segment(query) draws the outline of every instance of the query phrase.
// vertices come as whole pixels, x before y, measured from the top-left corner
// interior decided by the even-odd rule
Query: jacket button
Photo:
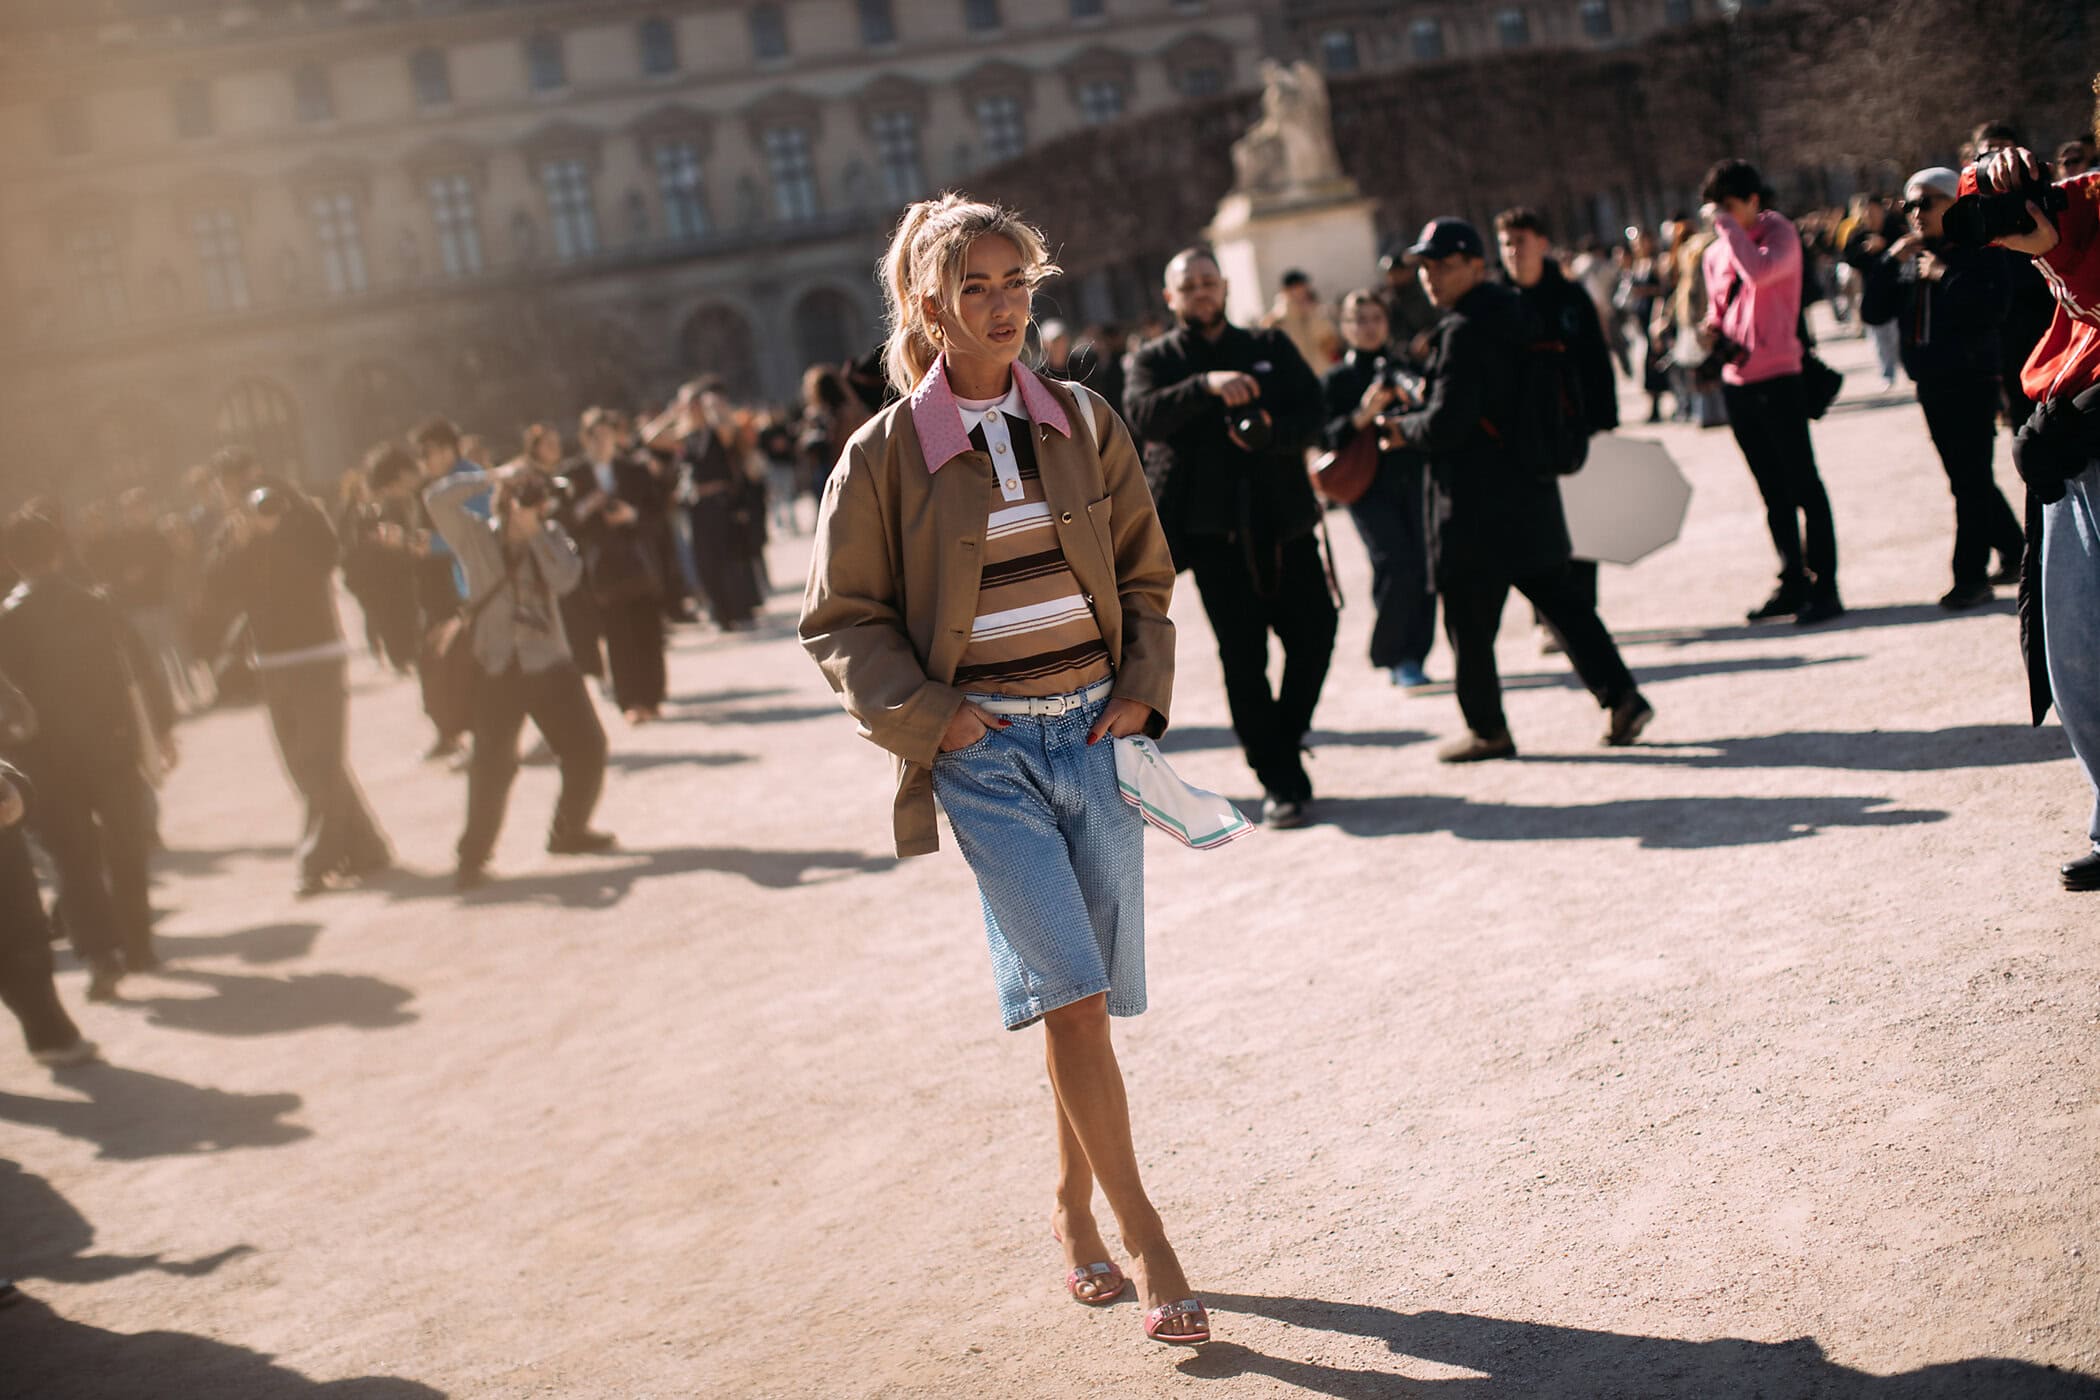
[[[1062,513],[1061,519],[1063,523],[1071,523],[1073,519],[1072,513],[1068,511]]]

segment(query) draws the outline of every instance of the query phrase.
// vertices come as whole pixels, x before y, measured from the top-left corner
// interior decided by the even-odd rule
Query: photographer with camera
[[[1421,382],[1389,346],[1389,321],[1383,305],[1369,290],[1350,292],[1342,302],[1341,329],[1350,349],[1322,379],[1326,411],[1325,446],[1340,459],[1363,433],[1372,439],[1357,451],[1375,450],[1373,473],[1355,500],[1343,499],[1370,558],[1375,616],[1370,639],[1370,661],[1397,686],[1414,690],[1429,683],[1423,666],[1434,640],[1436,600],[1426,541],[1425,462],[1418,453],[1376,450],[1376,418],[1395,402],[1403,385]]]
[[[1493,645],[1509,591],[1515,587],[1557,631],[1580,678],[1610,716],[1604,744],[1630,745],[1654,717],[1609,634],[1569,571],[1570,544],[1554,466],[1525,459],[1530,402],[1525,398],[1526,356],[1541,353],[1529,344],[1518,293],[1489,279],[1481,234],[1462,218],[1433,219],[1408,251],[1430,300],[1445,313],[1434,331],[1424,394],[1405,397],[1380,419],[1382,442],[1426,453],[1433,475],[1437,528],[1436,571],[1455,668],[1454,685],[1469,734],[1438,750],[1442,763],[1467,763],[1517,756],[1504,713]]]
[[[1227,285],[1210,250],[1194,246],[1176,254],[1165,270],[1164,300],[1180,324],[1134,351],[1127,362],[1123,409],[1133,434],[1144,444],[1146,473],[1177,568],[1191,570],[1219,647],[1232,723],[1246,759],[1265,788],[1264,822],[1276,828],[1304,826],[1313,789],[1300,754],[1331,660],[1338,615],[1316,536],[1322,516],[1303,465],[1304,450],[1317,440],[1323,423],[1321,385],[1284,331],[1235,327],[1225,319]],[[1266,672],[1271,632],[1284,647],[1281,686],[1272,693]]]
[[[549,517],[556,502],[545,475],[522,464],[498,475],[488,520],[470,511],[469,502],[489,489],[490,476],[478,471],[451,473],[427,487],[424,498],[430,516],[465,572],[469,596],[464,612],[476,675],[473,691],[467,822],[459,843],[455,885],[462,893],[483,885],[518,767],[518,738],[525,719],[530,715],[559,761],[562,783],[546,846],[552,855],[595,854],[613,849],[616,839],[587,825],[603,788],[607,739],[570,651],[559,600],[582,583],[584,567],[571,540]]]
[[[1710,359],[1720,379],[1732,430],[1766,506],[1768,526],[1781,563],[1778,585],[1768,599],[1747,615],[1751,623],[1791,616],[1801,626],[1840,617],[1844,610],[1837,586],[1837,548],[1831,507],[1816,464],[1803,381],[1805,349],[1800,335],[1804,260],[1799,230],[1783,215],[1767,207],[1766,188],[1758,170],[1742,160],[1725,160],[1712,167],[1705,180],[1703,214],[1717,235],[1702,257],[1710,300],[1706,329],[1716,336],[1717,352]]]
[[[2065,889],[2100,891],[2100,171],[2052,185],[2032,152],[2016,149],[1994,153],[1962,176],[1961,199],[1947,214],[1946,229],[1953,238],[1987,237],[2001,247],[2030,256],[2057,298],[2054,318],[2026,362],[2021,387],[2038,406],[2015,437],[2014,460],[2028,488],[2028,531],[2020,585],[2020,615],[2035,724],[2041,723],[2052,703],[2096,799],[2086,854],[2059,867]]]
[[[1992,582],[2013,579],[2024,544],[2020,523],[1996,486],[1992,467],[2000,398],[2000,329],[2010,294],[2009,255],[1997,249],[1948,239],[1944,223],[1959,194],[1960,175],[1950,168],[1934,167],[1917,172],[1905,183],[1904,206],[1912,231],[1857,264],[1863,276],[1862,319],[1869,325],[1895,324],[1899,328],[1901,363],[1916,385],[1919,403],[1954,496],[1956,516],[1951,589],[1938,600],[1941,607],[1953,612],[1993,601]],[[1999,555],[1999,573],[1989,572],[1993,550]]]
[[[304,899],[384,871],[392,864],[390,850],[347,764],[349,647],[340,628],[333,579],[339,543],[320,506],[290,483],[264,473],[247,449],[231,446],[214,455],[212,466],[228,512],[216,549],[203,571],[207,635],[223,635],[234,618],[245,615],[254,650],[254,663],[282,761],[305,806],[296,893]]]

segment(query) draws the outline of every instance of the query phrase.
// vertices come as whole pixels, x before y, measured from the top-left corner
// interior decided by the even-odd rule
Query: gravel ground
[[[1742,626],[1772,572],[1754,489],[1726,433],[1658,428],[1698,488],[1683,539],[1634,569],[1606,569],[1603,606],[1660,716],[1636,750],[1600,750],[1601,716],[1513,608],[1501,647],[1522,761],[1450,771],[1431,752],[1460,726],[1449,693],[1404,697],[1367,669],[1363,555],[1345,518],[1333,522],[1349,606],[1315,741],[1320,823],[1202,855],[1151,843],[1152,1012],[1118,1027],[1142,1160],[1220,1339],[1198,1354],[1146,1343],[1137,1306],[1073,1307],[1046,1227],[1054,1143],[1038,1034],[999,1031],[972,888],[954,853],[900,863],[887,852],[887,765],[853,731],[791,639],[795,589],[782,589],[755,637],[680,636],[670,723],[616,734],[604,817],[624,853],[563,863],[538,850],[554,777],[526,770],[490,889],[459,901],[443,879],[464,781],[421,764],[413,688],[358,671],[353,757],[406,868],[382,888],[300,904],[289,896],[293,807],[256,711],[193,722],[169,790],[158,897],[169,970],[81,1017],[110,1063],[50,1075],[0,1054],[0,1265],[30,1296],[0,1314],[0,1394],[46,1397],[579,1396],[2098,1397],[2100,899],[2057,889],[2091,802],[2057,727],[2028,728],[2011,606],[1942,615],[1952,508],[1913,402],[1851,392],[1815,433],[1838,515],[1849,617],[1818,630]],[[1188,778],[1251,801],[1200,607],[1184,587],[1174,758]],[[1861,341],[1827,347],[1856,390],[1872,380]],[[803,543],[775,546],[775,578],[800,578]]]

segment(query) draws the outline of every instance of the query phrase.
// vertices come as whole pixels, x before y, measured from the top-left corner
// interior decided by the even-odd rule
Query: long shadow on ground
[[[163,958],[179,959],[199,957],[231,956],[248,965],[263,965],[295,960],[309,953],[322,930],[318,923],[294,922],[268,925],[221,934],[158,934],[155,941],[157,950]]]
[[[28,1298],[0,1312],[0,1353],[7,1356],[10,1393],[52,1400],[100,1400],[121,1396],[237,1397],[248,1400],[444,1400],[444,1392],[411,1380],[374,1376],[319,1383],[274,1363],[272,1356],[197,1335],[159,1331],[121,1334],[64,1318],[38,1299]]]
[[[1654,645],[1682,646],[1700,643],[1746,640],[1770,640],[1795,636],[1947,622],[1978,615],[2010,615],[2016,610],[2009,594],[1993,604],[1959,613],[1946,611],[1935,604],[1888,605],[1849,609],[1840,617],[1805,630],[1797,629],[1788,623],[1723,625],[1704,627],[1667,628],[1614,633],[1621,646]],[[1628,660],[1643,681],[1654,668],[1641,667],[1634,658]]]
[[[1212,1294],[1204,1299],[1217,1315],[1221,1339],[1180,1363],[1181,1374],[1202,1381],[1261,1375],[1292,1391],[1355,1400],[1577,1400],[1608,1395],[1617,1400],[1984,1400],[2100,1400],[2100,1379],[1997,1357],[1955,1361],[1892,1376],[1874,1376],[1830,1361],[1813,1337],[1773,1343],[1730,1338],[1702,1341],[1632,1335],[1443,1312],[1406,1313],[1377,1306],[1312,1299]],[[1377,1369],[1359,1369],[1265,1354],[1225,1341],[1233,1312],[1268,1317],[1304,1331],[1370,1338],[1385,1343],[1394,1354],[1481,1373],[1454,1379],[1416,1380]],[[1309,1337],[1296,1350],[1325,1350]]]
[[[846,850],[775,850],[735,847],[692,847],[651,850],[624,850],[569,869],[508,877],[493,871],[491,883],[460,898],[462,904],[476,906],[528,903],[602,909],[621,902],[641,880],[709,871],[739,875],[764,888],[786,889],[894,869],[897,858]],[[393,875],[385,889],[391,899],[452,897],[450,875],[401,873]]]
[[[101,1063],[91,1063],[56,1072],[57,1083],[84,1098],[56,1099],[0,1092],[0,1121],[48,1129],[96,1145],[103,1159],[129,1160],[287,1145],[310,1136],[310,1129],[284,1119],[302,1105],[299,1096],[289,1093],[248,1094],[194,1086],[168,1077]]]
[[[1376,730],[1345,732],[1316,729],[1307,734],[1305,745],[1315,750],[1325,747],[1359,747],[1400,748],[1427,741],[1434,736],[1421,730]],[[1160,742],[1160,749],[1169,754],[1219,748],[1238,748],[1239,740],[1228,726],[1192,725],[1171,728]]]
[[[1770,768],[1803,767],[1880,772],[1944,771],[2053,762],[2071,755],[2061,729],[2008,724],[1959,726],[1933,731],[1808,731],[1674,743],[1645,742],[1638,747],[1593,754],[1552,754],[1527,756],[1527,762],[1583,764],[1619,764],[1716,768]]]
[[[160,976],[209,989],[209,996],[125,998],[121,1005],[145,1009],[155,1026],[233,1037],[281,1035],[328,1026],[375,1030],[408,1024],[417,1018],[407,1007],[415,995],[410,989],[369,975],[337,973],[295,974],[284,978],[170,969]]]
[[[1859,661],[1863,657],[1850,655],[1826,657],[1785,656],[1752,656],[1663,665],[1632,665],[1637,682],[1644,688],[1677,680],[1716,675],[1784,671]],[[1534,690],[1552,688],[1581,689],[1582,681],[1565,661],[1556,669],[1501,676],[1503,691]],[[1450,696],[1454,685],[1446,679],[1410,692],[1414,696]]]
[[[231,1260],[254,1251],[248,1245],[233,1246],[192,1261],[167,1261],[159,1253],[128,1256],[88,1253],[96,1233],[87,1219],[48,1182],[10,1161],[0,1160],[0,1220],[8,1221],[9,1245],[7,1267],[15,1278],[42,1278],[67,1284],[93,1284],[148,1270],[175,1276],[192,1277],[207,1275]]]
[[[1774,843],[1810,837],[1828,828],[1897,826],[1942,821],[1948,813],[1929,809],[1888,808],[1891,799],[1865,796],[1742,797],[1628,799],[1587,805],[1535,806],[1475,802],[1460,796],[1418,796],[1367,798],[1322,798],[1313,809],[1316,820],[1361,837],[1447,832],[1464,840],[1507,841],[1635,839],[1645,849],[1702,849]]]

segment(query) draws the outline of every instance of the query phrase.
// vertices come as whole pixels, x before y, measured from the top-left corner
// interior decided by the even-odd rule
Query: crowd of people
[[[361,886],[392,867],[393,850],[348,765],[350,642],[338,595],[356,599],[364,647],[379,666],[418,682],[431,727],[425,758],[466,774],[466,812],[453,877],[461,892],[481,886],[504,815],[528,716],[563,781],[546,844],[557,855],[603,853],[615,839],[589,825],[604,781],[608,740],[586,686],[593,680],[632,726],[660,719],[667,700],[666,651],[674,627],[711,624],[730,634],[752,629],[770,591],[763,555],[769,532],[805,533],[809,499],[871,409],[853,366],[812,367],[795,410],[733,405],[715,378],[687,383],[665,409],[642,418],[609,406],[587,409],[568,440],[554,423],[528,424],[508,460],[491,465],[489,445],[439,417],[372,448],[326,501],[272,471],[244,447],[228,447],[183,477],[177,499],[157,501],[142,487],[73,511],[49,497],[19,504],[0,532],[0,754],[0,898],[10,910],[0,985],[37,1058],[59,1065],[93,1053],[49,990],[51,938],[68,938],[89,974],[88,999],[112,1000],[124,975],[157,968],[147,894],[151,853],[160,843],[157,786],[175,762],[177,720],[217,705],[260,702],[304,816],[293,862],[301,899]],[[55,888],[47,917],[39,874]]]
[[[1656,716],[1598,611],[1597,566],[1574,556],[1559,485],[1619,423],[1620,378],[1639,384],[1649,417],[1729,427],[1765,504],[1778,581],[1747,619],[1812,626],[1842,617],[1836,529],[1811,427],[1838,391],[1808,332],[1807,304],[1823,294],[1893,348],[1883,372],[1911,377],[1956,507],[1948,610],[1973,608],[2018,581],[2037,724],[2053,702],[2089,782],[2100,769],[2100,196],[2090,145],[2066,145],[2054,169],[1989,123],[1964,167],[1921,168],[1900,197],[1790,221],[1756,167],[1725,159],[1707,173],[1701,209],[1610,249],[1561,252],[1537,210],[1435,219],[1330,308],[1303,273],[1288,274],[1263,325],[1234,326],[1218,258],[1191,245],[1162,268],[1163,324],[1129,344],[1113,329],[1041,325],[1041,372],[1024,363],[1037,287],[1056,272],[1042,236],[1010,211],[951,195],[909,209],[883,268],[891,337],[862,363],[811,369],[794,413],[737,407],[716,378],[694,379],[657,413],[593,406],[574,428],[531,424],[506,462],[443,417],[373,447],[328,506],[237,447],[217,454],[172,514],[135,492],[70,524],[57,502],[29,502],[6,519],[0,550],[17,585],[0,613],[0,990],[39,1061],[65,1065],[94,1054],[52,991],[51,924],[72,940],[97,1001],[155,963],[147,873],[178,717],[233,694],[259,697],[304,810],[295,889],[308,898],[380,877],[394,855],[347,762],[349,657],[336,592],[357,598],[371,656],[421,686],[432,759],[464,769],[467,792],[453,880],[463,893],[484,884],[531,718],[562,778],[545,848],[558,857],[605,853],[617,839],[593,826],[609,745],[589,681],[636,727],[663,716],[669,629],[707,617],[725,633],[748,629],[765,604],[768,530],[802,533],[801,498],[819,496],[800,638],[866,736],[895,754],[898,853],[937,849],[936,799],[977,879],[1004,1025],[1045,1024],[1060,1146],[1055,1224],[1075,1301],[1098,1306],[1128,1287],[1092,1215],[1097,1183],[1121,1225],[1155,1341],[1200,1344],[1210,1326],[1141,1182],[1107,1018],[1144,1010],[1142,842],[1115,751],[1166,731],[1174,670],[1173,579],[1188,572],[1215,636],[1232,726],[1273,828],[1303,827],[1317,815],[1305,749],[1338,634],[1338,583],[1320,536],[1330,507],[1346,508],[1372,562],[1370,663],[1399,688],[1421,690],[1440,612],[1462,730],[1436,756],[1451,765],[1515,758],[1494,651],[1508,592],[1521,592],[1605,715],[1604,745],[1634,745]],[[2004,424],[2028,493],[2024,520],[1996,488],[1991,460]],[[2086,853],[2059,868],[2065,888],[2100,890],[2100,803]],[[57,887],[48,921],[25,832],[33,832]]]

